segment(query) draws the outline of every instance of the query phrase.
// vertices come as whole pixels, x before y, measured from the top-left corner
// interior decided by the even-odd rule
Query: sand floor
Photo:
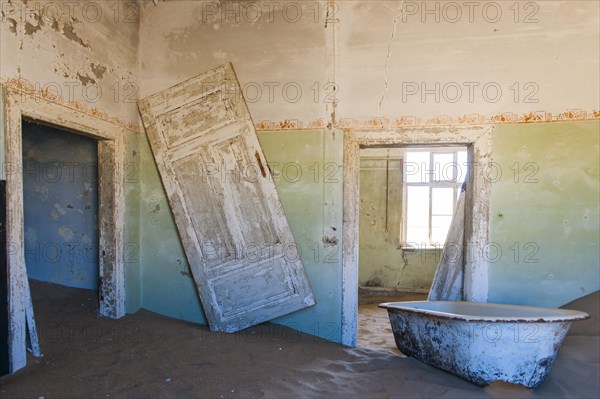
[[[238,397],[255,397],[432,398],[522,397],[527,398],[600,398],[600,340],[598,333],[597,317],[574,335],[567,337],[550,375],[540,387],[534,390],[503,383],[495,383],[485,388],[479,388],[455,376],[400,355],[394,345],[384,312],[372,304],[361,308],[360,328],[363,332],[359,348],[351,349],[273,324],[264,324],[236,334],[211,333],[207,328],[142,311],[117,321],[99,317],[96,313],[96,294],[92,291],[73,289],[32,282],[32,292],[44,356],[40,358],[29,357],[27,367],[14,375],[0,378],[0,398],[131,397],[147,398]]]

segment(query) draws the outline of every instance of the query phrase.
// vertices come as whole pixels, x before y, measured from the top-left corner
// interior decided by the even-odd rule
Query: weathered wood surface
[[[106,121],[70,108],[41,99],[32,99],[23,93],[3,88],[2,93],[2,110],[4,118],[5,147],[6,205],[6,224],[7,232],[6,243],[10,247],[7,258],[9,338],[8,336],[10,373],[14,373],[26,365],[27,302],[28,285],[24,253],[23,179],[22,168],[22,139],[21,122],[23,118],[56,126],[94,138],[99,141],[99,186],[100,196],[99,219],[99,250],[100,254],[99,271],[101,280],[100,293],[100,314],[112,318],[122,317],[125,313],[125,288],[123,255],[124,233],[124,139],[125,129]],[[29,325],[33,325],[32,317]]]
[[[39,343],[32,301],[31,292],[28,279],[25,280],[26,289],[25,293],[26,297],[26,307],[25,311],[26,315],[26,321],[28,329],[29,338],[30,346],[29,350],[31,351],[32,355],[36,357],[40,357],[41,353]]]
[[[233,332],[315,304],[311,288],[296,250],[294,241],[239,85],[231,64],[226,64],[140,101],[139,106],[143,121],[188,261],[209,323],[212,330]]]

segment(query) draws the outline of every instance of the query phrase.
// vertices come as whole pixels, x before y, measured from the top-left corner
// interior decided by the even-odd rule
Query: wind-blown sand
[[[371,329],[373,336],[358,349],[350,349],[306,335],[284,327],[266,324],[235,334],[210,333],[207,328],[141,311],[118,321],[102,318],[96,315],[96,297],[94,292],[32,282],[32,291],[44,357],[37,359],[29,356],[27,368],[13,375],[0,378],[0,394],[1,398],[44,397],[139,397],[147,398],[170,397],[365,397],[379,398],[396,397],[450,398],[501,397],[559,397],[600,398],[600,339],[598,335],[598,312],[580,336],[572,334],[567,337],[549,377],[538,389],[534,390],[497,382],[486,388],[479,388],[457,377],[401,355],[386,341],[393,340],[385,317],[377,317],[377,312],[385,312],[371,305],[369,318],[382,329],[378,338],[379,328]],[[598,294],[570,306],[586,311],[598,300]]]

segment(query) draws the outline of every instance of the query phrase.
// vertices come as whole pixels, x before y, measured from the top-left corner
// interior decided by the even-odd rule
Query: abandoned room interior
[[[600,397],[600,187],[600,2],[593,0],[482,1],[234,0],[0,0],[0,398],[47,397],[424,397]]]

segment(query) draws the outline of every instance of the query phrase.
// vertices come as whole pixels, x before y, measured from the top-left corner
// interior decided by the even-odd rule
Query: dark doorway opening
[[[7,299],[8,283],[7,268],[6,227],[6,182],[0,179],[0,285],[0,326],[3,326],[0,330],[0,376],[9,373],[10,369],[9,364],[8,327],[8,303]]]
[[[38,290],[60,290],[64,286],[95,291],[95,307],[98,306],[99,273],[98,178],[98,142],[91,138],[55,127],[24,120],[22,126],[24,236],[25,260],[28,278],[32,281],[32,296],[35,304]]]

